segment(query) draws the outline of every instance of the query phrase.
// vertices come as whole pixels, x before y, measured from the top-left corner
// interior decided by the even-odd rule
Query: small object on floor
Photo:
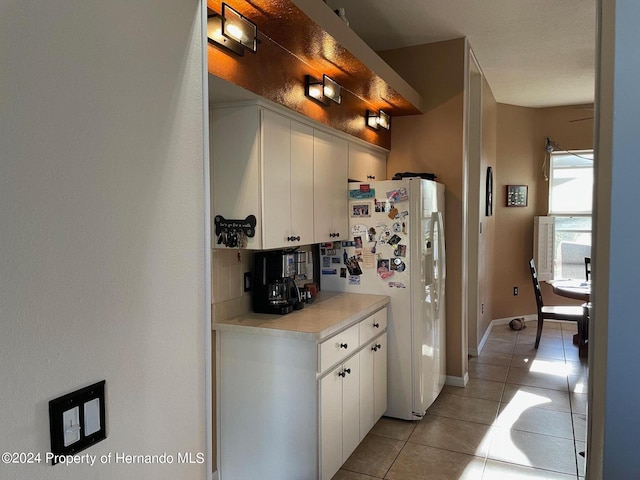
[[[518,331],[526,328],[526,326],[524,318],[515,318],[509,322],[509,327],[510,325],[511,330]]]

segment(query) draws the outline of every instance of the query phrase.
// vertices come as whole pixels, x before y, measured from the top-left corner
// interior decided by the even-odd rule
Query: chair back
[[[532,280],[534,292],[536,300],[537,308],[539,314],[542,309],[543,305],[543,301],[542,296],[540,285],[539,283],[536,269],[534,259],[531,259],[529,263]]]
[[[591,274],[591,259],[590,257],[586,257],[584,258],[585,266],[585,278],[588,282],[590,280]]]

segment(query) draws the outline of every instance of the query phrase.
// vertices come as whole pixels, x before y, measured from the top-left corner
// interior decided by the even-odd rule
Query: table
[[[587,282],[579,280],[559,280],[551,282],[554,293],[563,297],[575,299],[586,302],[590,301],[591,286],[590,282]]]
[[[588,303],[590,301],[591,287],[591,283],[588,281],[576,280],[558,280],[556,281],[550,282],[554,293],[564,297],[583,301]],[[583,332],[574,335],[573,339],[573,343],[579,347],[579,356],[587,356],[588,336],[588,324],[585,324],[583,328]],[[585,303],[584,308],[589,308]]]

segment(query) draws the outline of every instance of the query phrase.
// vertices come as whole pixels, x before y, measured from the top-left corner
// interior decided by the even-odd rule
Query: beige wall
[[[478,272],[478,300],[477,319],[469,318],[469,326],[476,325],[477,333],[477,342],[480,342],[494,316],[495,307],[493,299],[493,279],[496,266],[496,259],[501,257],[501,252],[495,250],[496,232],[496,208],[501,201],[500,190],[496,188],[498,171],[496,158],[497,152],[497,122],[498,106],[489,86],[483,76],[482,107],[482,138],[480,195],[480,219],[482,226],[481,231],[477,238],[479,243]],[[493,204],[494,215],[484,217],[485,209],[484,195],[486,183],[486,171],[488,166],[492,166],[494,179]],[[484,313],[481,311],[484,304]],[[470,342],[469,347],[473,348]]]
[[[397,117],[393,119],[392,142],[387,168],[388,178],[398,171],[434,172],[446,188],[446,220],[445,228],[447,255],[447,375],[462,377],[466,371],[466,360],[463,356],[463,340],[467,335],[462,330],[462,241],[463,219],[463,140],[465,39],[458,39],[450,41],[379,52],[382,58],[422,95],[426,104],[425,113],[419,116]]]
[[[592,116],[593,111],[573,106],[537,109],[498,104],[497,113],[497,173],[495,185],[496,199],[494,208],[496,225],[494,248],[501,258],[510,260],[497,262],[493,273],[492,292],[493,319],[498,319],[533,314],[536,310],[527,262],[532,257],[533,245],[533,216],[546,214],[548,206],[548,184],[545,180],[542,169],[545,158],[545,137],[549,136],[552,140],[568,149],[593,149],[593,124],[591,120],[576,122],[570,120]],[[507,184],[524,184],[529,186],[529,205],[524,208],[505,208],[506,188]],[[547,284],[543,284],[543,294],[547,303],[570,303],[571,301],[554,295]],[[519,296],[513,296],[513,286],[519,286]]]
[[[172,0],[92,2],[69,0],[55,5],[43,0],[3,3],[1,18],[2,107],[0,111],[0,380],[0,452],[41,452],[41,464],[0,465],[0,477],[18,480],[45,478],[50,480],[175,479],[204,479],[206,465],[177,463],[177,452],[203,453],[206,449],[206,342],[205,205],[203,147],[203,45],[201,3],[196,0],[177,2]],[[174,455],[174,464],[140,464],[106,463],[51,466],[43,457],[50,450],[48,401],[105,378],[106,382],[106,438],[81,454]]]

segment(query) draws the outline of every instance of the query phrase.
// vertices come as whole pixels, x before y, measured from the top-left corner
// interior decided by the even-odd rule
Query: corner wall
[[[56,3],[37,1],[4,3],[0,20],[2,80],[2,107],[0,111],[0,372],[0,452],[49,452],[48,400],[106,378],[107,414],[107,439],[83,452],[97,456],[120,452],[134,456],[205,452],[205,231],[203,149],[203,73],[200,1],[157,0],[93,2],[74,0]],[[120,464],[112,463],[89,465],[0,465],[0,477],[15,479],[205,479],[204,464]]]
[[[438,181],[446,186],[445,199],[446,207],[445,229],[447,256],[446,304],[447,312],[447,375],[463,378],[466,371],[466,350],[463,355],[463,342],[466,348],[466,332],[463,332],[462,267],[463,206],[464,202],[463,177],[464,66],[466,43],[464,38],[449,41],[379,52],[380,56],[414,88],[422,95],[425,105],[423,115],[393,118],[391,148],[387,164],[387,175],[389,179],[394,173],[406,171],[435,173]]]

